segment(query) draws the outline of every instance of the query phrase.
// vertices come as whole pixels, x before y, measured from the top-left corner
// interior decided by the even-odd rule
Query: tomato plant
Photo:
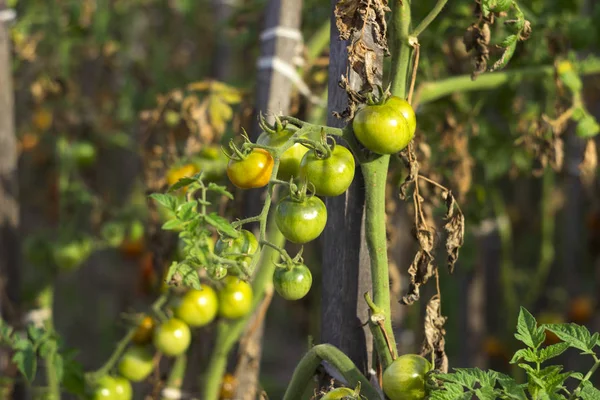
[[[217,295],[214,289],[207,285],[203,285],[200,290],[190,289],[183,297],[175,309],[175,316],[187,324],[191,327],[199,327],[204,326],[212,322],[217,315],[218,305]]]
[[[224,257],[228,259],[237,261],[242,264],[248,267],[251,261],[252,256],[258,249],[258,242],[253,233],[247,230],[241,230],[238,237],[234,238],[228,237],[222,237],[215,243],[215,254]],[[226,270],[229,275],[239,276],[242,274],[242,270],[236,266],[231,266]]]
[[[275,220],[279,229],[286,239],[294,243],[306,243],[315,239],[321,234],[325,227],[327,219],[327,210],[322,200],[317,197],[310,197],[302,199],[294,199],[293,197],[287,196],[278,203],[275,213]]]
[[[118,366],[119,373],[125,378],[134,382],[139,382],[146,379],[154,369],[153,353],[146,346],[130,346],[121,357]]]
[[[323,196],[338,196],[345,192],[353,181],[355,170],[355,164],[354,157],[348,149],[340,145],[335,145],[331,151],[329,156],[321,154],[316,150],[312,150],[306,153],[301,162],[300,167],[300,178],[306,179],[314,185],[315,194]]]
[[[253,298],[253,291],[250,285],[236,277],[229,276],[224,279],[224,284],[218,293],[219,315],[225,318],[231,319],[235,319],[243,317],[248,314],[251,310]]]
[[[95,384],[93,398],[95,400],[131,400],[133,393],[131,385],[129,381],[123,377],[115,376],[105,375]]]
[[[413,354],[406,354],[398,357],[384,372],[383,377],[383,389],[387,397],[391,400],[421,400],[425,398],[425,374],[431,370],[431,364],[423,357]]]
[[[298,177],[300,164],[303,157],[309,149],[301,144],[300,143],[296,143],[283,152],[283,153],[280,157],[280,163],[277,178],[286,181],[293,177]],[[291,130],[284,129],[280,131],[275,131],[271,133],[267,132],[262,133],[257,140],[257,144],[274,147],[280,147],[286,143],[295,132]]]
[[[310,290],[312,283],[312,274],[306,265],[302,264],[292,264],[294,265],[281,267],[276,269],[273,278],[274,286],[278,294],[287,300],[297,300],[303,298]]]
[[[270,179],[274,163],[273,159],[270,153],[263,149],[254,149],[249,154],[241,156],[241,159],[232,158],[229,162],[227,168],[227,175],[232,183],[239,188],[243,189],[258,188],[266,186]]]
[[[176,318],[171,318],[171,319],[162,323],[155,329],[153,339],[154,345],[158,351],[168,356],[176,356],[184,353],[188,348],[191,342],[191,331],[187,324]]]

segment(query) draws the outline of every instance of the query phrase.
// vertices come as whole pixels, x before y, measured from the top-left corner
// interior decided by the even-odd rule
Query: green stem
[[[203,394],[202,398],[206,400],[217,400],[219,395],[221,381],[227,366],[227,358],[230,351],[242,334],[244,329],[253,313],[248,314],[250,315],[234,321],[222,321],[218,324],[216,343],[203,380]],[[268,286],[272,285],[272,277],[276,267],[274,263],[279,256],[279,252],[269,247],[263,247],[260,256],[260,261],[258,265],[257,271],[252,283],[254,296],[252,309],[256,311],[261,303]],[[285,240],[275,225],[274,221],[269,221],[268,237],[270,243],[280,247],[284,246]]]
[[[170,371],[164,390],[177,390],[181,389],[185,375],[187,364],[187,358],[186,354],[182,354],[176,358],[174,363]],[[165,400],[168,398],[163,396],[163,400]]]
[[[352,388],[356,387],[359,381],[361,385],[361,395],[370,400],[380,400],[381,397],[377,391],[370,383],[367,378],[362,375],[358,369],[346,355],[334,346],[327,344],[322,344],[314,347],[305,355],[297,366],[290,382],[284,395],[283,400],[301,400],[304,392],[307,386],[312,380],[318,367],[322,361],[326,361],[339,371],[347,381],[347,385]]]
[[[46,372],[46,377],[48,389],[48,399],[55,400],[60,400],[61,396],[60,388],[60,384],[53,361],[53,356],[56,349],[55,351],[50,353],[44,360]],[[53,310],[54,292],[54,288],[52,284],[48,284],[38,295],[38,307],[41,309],[46,309]],[[55,331],[54,328],[53,317],[51,313],[43,324],[48,335],[53,335]]]
[[[529,307],[537,298],[547,279],[555,253],[553,241],[555,230],[555,209],[553,205],[554,201],[552,196],[552,192],[554,185],[554,174],[552,170],[548,168],[544,173],[542,184],[541,207],[541,232],[540,257],[535,276],[531,281],[531,286],[527,293],[525,300],[523,303],[525,307]]]
[[[580,382],[569,398],[569,400],[577,399],[583,387],[583,383],[589,380],[593,374],[600,366],[600,359],[595,355],[593,355],[593,356],[595,363],[592,367]]]
[[[463,92],[487,90],[496,88],[508,83],[516,82],[530,78],[552,78],[554,72],[554,68],[551,64],[547,66],[541,66],[522,68],[511,70],[483,74],[478,76],[476,80],[472,80],[470,75],[464,75],[452,77],[433,82],[428,82],[421,84],[417,91],[417,97],[420,104],[431,102],[456,92]],[[600,73],[600,58],[590,56],[588,59],[580,61],[577,65],[577,70],[580,75],[588,75]]]
[[[369,320],[369,327],[373,336],[374,344],[381,367],[384,372],[396,357],[396,349],[387,343],[390,339],[390,336],[385,329],[385,325],[381,326],[380,324],[385,321],[385,316],[382,310],[375,304],[371,301],[368,291],[365,295],[365,299],[371,310],[371,314]]]
[[[391,36],[392,40],[391,52],[392,60],[392,67],[391,90],[394,95],[404,98],[407,96],[406,89],[410,61],[411,49],[409,42],[409,32],[411,21],[410,4],[410,0],[394,0],[392,3],[392,28],[393,32]]]
[[[370,257],[373,292],[373,300],[376,306],[380,308],[384,316],[384,325],[389,337],[391,347],[396,350],[396,345],[391,323],[389,280],[387,249],[385,203],[387,172],[389,164],[390,156],[385,155],[361,164],[362,171],[365,183],[365,234]],[[377,348],[378,353],[388,351],[387,346],[383,349]]]
[[[414,37],[418,37],[429,25],[438,15],[446,4],[448,0],[438,0],[435,6],[430,12],[419,24],[410,35],[410,36]]]

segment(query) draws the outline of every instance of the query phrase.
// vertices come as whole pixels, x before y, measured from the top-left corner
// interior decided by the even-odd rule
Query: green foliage
[[[591,334],[587,328],[576,324],[538,324],[535,317],[522,307],[518,317],[516,338],[523,343],[526,347],[516,351],[511,361],[512,364],[516,364],[527,374],[527,382],[521,384],[511,377],[492,370],[484,371],[476,368],[464,369],[454,369],[453,373],[443,374],[433,372],[429,382],[429,399],[441,400],[470,399],[475,398],[483,400],[504,399],[518,400],[535,399],[548,399],[552,400],[565,399],[600,399],[600,391],[593,386],[589,379],[600,365],[600,360],[595,350],[600,343],[600,333]],[[570,371],[563,372],[563,365],[541,365],[562,354],[569,349],[576,349],[583,355],[591,356],[595,363],[586,374]],[[562,342],[543,347],[547,329],[558,336]],[[571,392],[566,386],[568,379],[579,383]]]

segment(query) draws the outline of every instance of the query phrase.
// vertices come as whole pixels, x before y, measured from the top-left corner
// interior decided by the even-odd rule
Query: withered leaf
[[[408,197],[408,192],[409,188],[414,187],[415,182],[417,177],[419,173],[419,166],[412,141],[407,148],[401,152],[401,156],[409,172],[403,183],[401,184],[400,188],[400,192],[399,196],[401,200],[406,200]]]
[[[402,299],[401,304],[410,305],[419,300],[420,296],[420,286],[426,283],[430,277],[434,275],[435,268],[433,264],[434,257],[430,253],[420,249],[416,254],[412,263],[408,270],[410,277],[410,282],[408,292]]]
[[[444,373],[448,373],[448,358],[445,352],[445,336],[446,332],[444,326],[447,318],[441,315],[441,300],[438,293],[430,299],[427,305],[424,325],[425,337],[421,354],[424,355],[433,353],[434,363],[434,369],[437,369]]]
[[[464,216],[458,207],[455,199],[453,195],[450,191],[445,191],[441,194],[445,201],[447,210],[445,217],[446,222],[444,228],[447,234],[446,243],[446,249],[448,256],[448,268],[451,274],[454,270],[455,264],[458,258],[460,248],[461,248],[464,242],[464,229],[465,221]]]

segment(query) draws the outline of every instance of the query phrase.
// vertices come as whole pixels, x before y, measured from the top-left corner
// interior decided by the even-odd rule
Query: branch
[[[409,31],[411,20],[410,5],[409,1],[398,1],[394,3],[392,11],[392,30],[391,41],[392,69],[391,90],[394,95],[405,98],[406,94],[406,86],[410,61],[411,47],[409,43]]]
[[[346,355],[334,346],[327,344],[322,344],[314,347],[305,355],[297,366],[290,382],[284,395],[283,400],[301,400],[306,387],[312,380],[318,366],[324,361],[328,362],[333,367],[340,372],[347,381],[345,384],[350,387],[356,387],[359,381],[361,385],[361,395],[370,400],[380,400],[381,396],[365,376],[361,374],[356,366]]]
[[[429,25],[438,15],[446,4],[448,0],[438,0],[435,6],[423,20],[419,24],[413,31],[410,36],[414,37],[418,37]]]

